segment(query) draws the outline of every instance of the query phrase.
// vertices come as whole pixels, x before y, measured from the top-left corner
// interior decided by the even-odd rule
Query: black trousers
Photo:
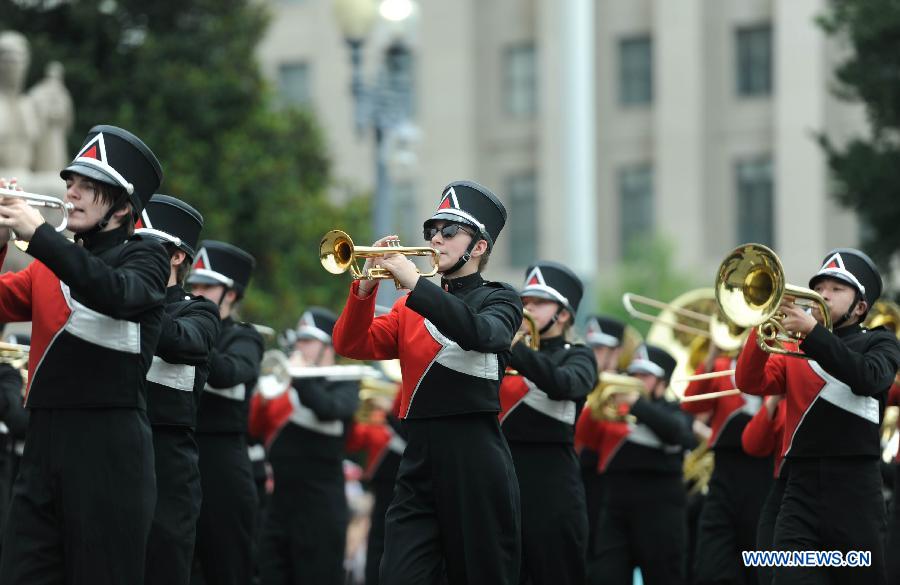
[[[589,569],[591,582],[607,585],[632,585],[634,567],[640,567],[644,585],[683,585],[686,561],[686,497],[681,475],[646,472],[615,472],[607,474],[605,508],[598,531],[598,549],[595,562]]]
[[[715,454],[715,467],[710,483],[710,488],[700,516],[698,536],[693,574],[696,585],[756,585],[757,577],[755,568],[744,566],[741,551],[751,551],[756,549],[759,516],[770,487],[772,463],[769,458],[754,458],[734,451],[718,450]]]
[[[253,565],[252,551],[258,501],[244,434],[196,434],[200,455],[201,483],[203,498],[198,526],[196,551],[192,577],[192,583],[205,583],[209,585],[248,585],[251,580]]]
[[[791,458],[790,471],[774,533],[774,549],[788,551],[869,551],[871,555],[871,566],[866,568],[774,567],[773,585],[849,584],[882,585],[886,582],[884,551],[884,540],[886,532],[886,514],[882,488],[882,480],[877,459],[848,458]]]
[[[145,585],[186,585],[190,583],[192,563],[195,546],[197,524],[200,514],[202,496],[199,465],[199,453],[193,431],[187,428],[164,426],[154,426],[153,438],[157,484],[157,501],[147,549]]]
[[[373,506],[370,518],[370,525],[367,542],[365,574],[365,585],[379,585],[379,570],[384,548],[385,516],[393,496],[395,481],[374,481],[369,485],[373,496]]]
[[[407,444],[399,468],[394,498],[387,511],[385,523],[385,545],[381,568],[381,585],[424,585],[440,583],[445,573],[449,585],[513,585],[518,583],[521,551],[521,532],[519,491],[511,455],[495,414],[490,413],[403,421],[407,432]]]
[[[762,551],[773,550],[775,525],[780,508],[787,480],[785,476],[774,480],[760,513],[757,531],[757,549]],[[773,577],[772,567],[757,567],[757,573],[759,585],[771,585]]]
[[[143,582],[146,550],[156,498],[152,436],[147,414],[137,409],[99,409],[36,409],[32,411],[24,455],[14,489],[4,536],[2,560],[0,564],[0,583],[38,585],[48,584],[85,585],[113,584],[130,585]]]
[[[280,479],[276,469],[274,491],[268,506],[261,542],[260,572],[262,585],[342,585],[344,576],[343,562],[345,553],[348,512],[343,474],[330,478],[302,478]]]
[[[892,504],[888,521],[889,522],[886,554],[887,560],[887,571],[888,583],[893,584],[900,583],[900,465],[893,463],[893,470],[895,475]]]
[[[535,585],[564,585],[585,583],[585,570],[587,539],[587,511],[578,460],[571,444],[510,442],[510,446],[521,496],[522,534],[522,561],[520,582]]]
[[[604,476],[598,473],[597,462],[599,458],[596,453],[585,448],[582,452],[580,458],[581,473],[585,496],[588,522],[587,558],[591,559],[597,549],[596,542],[596,535],[602,510],[604,487],[603,480]]]

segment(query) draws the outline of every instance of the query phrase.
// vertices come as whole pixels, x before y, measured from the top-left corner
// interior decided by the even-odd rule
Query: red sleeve
[[[398,358],[399,306],[405,303],[405,297],[397,300],[390,313],[374,318],[375,305],[377,286],[367,298],[358,298],[359,281],[354,281],[345,307],[334,328],[333,335],[334,348],[339,355],[358,360],[384,360]]]
[[[368,435],[368,425],[364,423],[353,423],[347,435],[345,443],[345,450],[349,453],[355,453],[365,448],[367,443]]]
[[[758,457],[767,457],[774,452],[776,445],[776,421],[779,408],[783,408],[782,404],[777,405],[775,413],[770,419],[767,407],[764,403],[745,427],[742,436],[742,444],[744,452],[749,456]]]
[[[576,423],[574,443],[577,452],[584,448],[594,449],[596,444],[596,422],[591,415],[591,411],[589,407],[584,407],[581,412]]]
[[[29,266],[18,272],[6,272],[0,276],[0,322],[19,322],[32,320],[32,271],[37,262],[32,262]],[[0,265],[5,258],[8,246],[4,246],[0,252]]]
[[[250,402],[248,422],[248,434],[254,438],[263,441],[266,439],[266,404],[259,393],[255,393],[252,397]]]
[[[756,340],[756,329],[754,328],[750,333],[740,354],[736,368],[735,380],[737,387],[747,394],[760,395],[777,395],[786,393],[786,357],[779,355],[769,354],[758,347]]]
[[[887,402],[887,406],[900,406],[900,383],[899,385],[896,380],[889,390]]]

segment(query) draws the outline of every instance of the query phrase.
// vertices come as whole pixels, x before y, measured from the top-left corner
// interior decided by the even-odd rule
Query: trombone
[[[286,392],[291,386],[292,381],[296,379],[323,378],[333,381],[351,381],[380,376],[380,372],[372,366],[362,364],[340,365],[319,367],[301,366],[293,366],[285,353],[277,349],[265,351],[260,366],[260,375],[257,382],[257,390],[264,399],[269,400],[277,398]]]
[[[55,231],[62,232],[67,228],[69,212],[74,209],[74,205],[70,202],[65,202],[56,197],[31,193],[5,188],[0,188],[0,197],[7,198],[14,198],[23,200],[30,206],[36,208],[44,208],[54,210],[58,210],[61,216],[58,222],[54,226]],[[28,243],[17,239],[12,231],[10,231],[10,239],[14,241],[16,246],[23,251],[27,251]]]
[[[787,284],[780,259],[773,251],[764,245],[751,243],[740,246],[727,255],[719,267],[715,287],[717,304],[728,319],[738,325],[745,327],[757,327],[757,345],[765,352],[808,359],[803,353],[785,348],[784,343],[796,343],[799,339],[795,333],[787,331],[782,324],[783,315],[778,310],[784,299],[788,298],[809,309],[817,307],[823,318],[823,324],[828,330],[833,329],[830,312],[822,296],[810,289]]]
[[[397,289],[402,289],[401,285],[388,270],[378,267],[372,267],[364,272],[358,265],[358,259],[367,259],[378,258],[391,254],[399,254],[407,256],[431,256],[432,270],[425,273],[419,271],[420,275],[426,277],[434,276],[438,272],[439,252],[431,247],[402,247],[397,243],[382,247],[367,247],[355,246],[351,238],[346,232],[339,230],[331,230],[324,235],[320,243],[320,262],[327,271],[333,274],[340,274],[349,270],[355,280],[394,279]]]
[[[717,311],[711,315],[704,312],[695,311],[679,305],[675,302],[667,303],[649,297],[627,292],[622,297],[623,305],[631,317],[657,324],[661,324],[683,333],[709,339],[717,346],[725,351],[734,351],[740,348],[743,344],[746,328],[738,326],[721,317]],[[698,321],[707,324],[706,328],[696,327],[677,321],[677,317]],[[635,303],[658,309],[662,312],[655,315],[651,313],[637,309]],[[697,289],[697,293],[704,292],[710,289]],[[710,299],[712,294],[710,290]]]

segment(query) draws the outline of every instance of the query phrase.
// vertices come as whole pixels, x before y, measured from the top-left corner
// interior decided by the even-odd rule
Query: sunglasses
[[[440,228],[434,227],[430,227],[424,228],[423,233],[425,241],[430,241],[437,233],[441,233],[442,237],[446,239],[452,238],[460,232],[466,233],[474,237],[472,233],[465,229],[460,224],[451,223]]]

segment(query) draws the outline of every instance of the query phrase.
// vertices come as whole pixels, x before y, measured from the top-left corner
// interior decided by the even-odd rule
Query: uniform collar
[[[862,327],[859,323],[853,325],[836,329],[832,332],[839,338],[843,338],[858,334],[862,332]]]
[[[188,299],[189,298],[187,294],[184,290],[181,285],[177,284],[167,288],[166,295],[166,303],[170,303]]]
[[[484,281],[480,272],[476,272],[466,276],[451,279],[443,278],[441,280],[441,285],[443,289],[454,294],[459,293],[473,289],[482,285]]]
[[[122,225],[112,230],[87,234],[82,237],[76,236],[76,240],[80,240],[85,248],[96,254],[105,251],[125,242],[130,238],[126,226]]]
[[[567,339],[566,341],[565,335],[560,335],[550,338],[546,339],[542,338],[540,344],[540,350],[553,350],[558,349],[562,347],[567,344]]]

